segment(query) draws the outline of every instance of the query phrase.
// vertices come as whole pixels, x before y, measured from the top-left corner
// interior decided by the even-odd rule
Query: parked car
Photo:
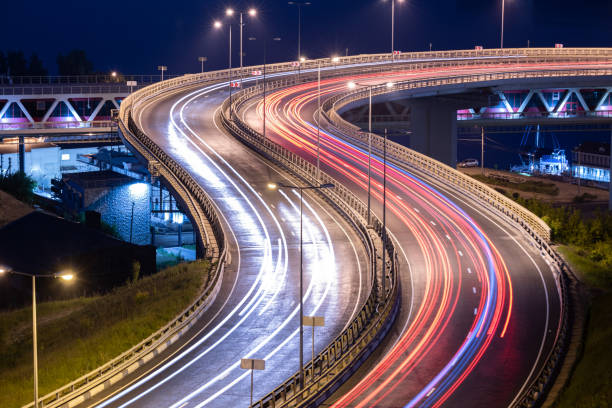
[[[462,168],[473,167],[478,167],[479,165],[479,161],[476,159],[466,159],[458,163],[458,167],[464,167]]]

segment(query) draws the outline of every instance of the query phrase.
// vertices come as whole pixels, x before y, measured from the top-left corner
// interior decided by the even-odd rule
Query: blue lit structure
[[[597,182],[606,183],[610,182],[610,143],[588,142],[584,142],[575,148],[572,153],[572,173],[573,177]]]

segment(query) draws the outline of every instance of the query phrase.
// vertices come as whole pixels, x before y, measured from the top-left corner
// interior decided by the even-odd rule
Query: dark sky
[[[227,67],[227,31],[213,30],[212,22],[223,15],[227,6],[245,10],[254,5],[260,12],[256,20],[249,20],[245,30],[245,65],[260,63],[263,55],[262,40],[265,36],[282,38],[281,42],[269,45],[269,60],[275,61],[293,59],[297,54],[297,8],[282,0],[254,0],[247,2],[236,0],[177,0],[173,1],[143,0],[70,1],[15,0],[3,2],[0,29],[0,50],[22,50],[27,54],[34,52],[40,54],[51,74],[56,72],[55,59],[58,53],[76,48],[85,49],[99,71],[119,70],[124,73],[155,73],[158,64],[168,65],[168,75],[199,71],[198,56],[208,56],[207,70]],[[435,49],[471,48],[477,44],[488,48],[499,46],[501,0],[404,0],[402,4],[396,3],[396,50],[428,50],[430,41]],[[506,0],[506,26],[505,45],[509,47],[525,46],[529,38],[533,46],[553,46],[556,41],[569,46],[612,46],[612,0]],[[329,56],[336,53],[343,54],[348,47],[350,54],[390,51],[390,0],[310,0],[312,4],[303,9],[302,54],[309,57]],[[234,66],[238,60],[238,26],[233,26]],[[247,41],[248,37],[256,37],[257,41]]]

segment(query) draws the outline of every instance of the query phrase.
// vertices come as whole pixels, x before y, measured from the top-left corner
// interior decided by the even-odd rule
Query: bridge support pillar
[[[25,143],[24,136],[19,136],[19,147],[18,151],[19,163],[19,170],[21,173],[25,173]]]
[[[417,151],[442,162],[454,168],[457,162],[457,107],[453,104],[442,103],[434,98],[420,98],[411,101],[411,121],[412,133],[410,137],[410,147]]]

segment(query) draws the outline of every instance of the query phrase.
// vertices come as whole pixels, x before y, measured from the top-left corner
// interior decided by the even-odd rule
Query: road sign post
[[[250,395],[250,403],[249,407],[252,407],[253,401],[253,374],[254,370],[265,370],[265,360],[259,359],[254,359],[242,358],[241,361],[241,369],[246,369],[251,371]]]
[[[311,375],[311,382],[314,377],[314,359],[315,327],[322,327],[325,325],[324,316],[303,316],[303,325],[308,326],[312,326],[312,352]]]

